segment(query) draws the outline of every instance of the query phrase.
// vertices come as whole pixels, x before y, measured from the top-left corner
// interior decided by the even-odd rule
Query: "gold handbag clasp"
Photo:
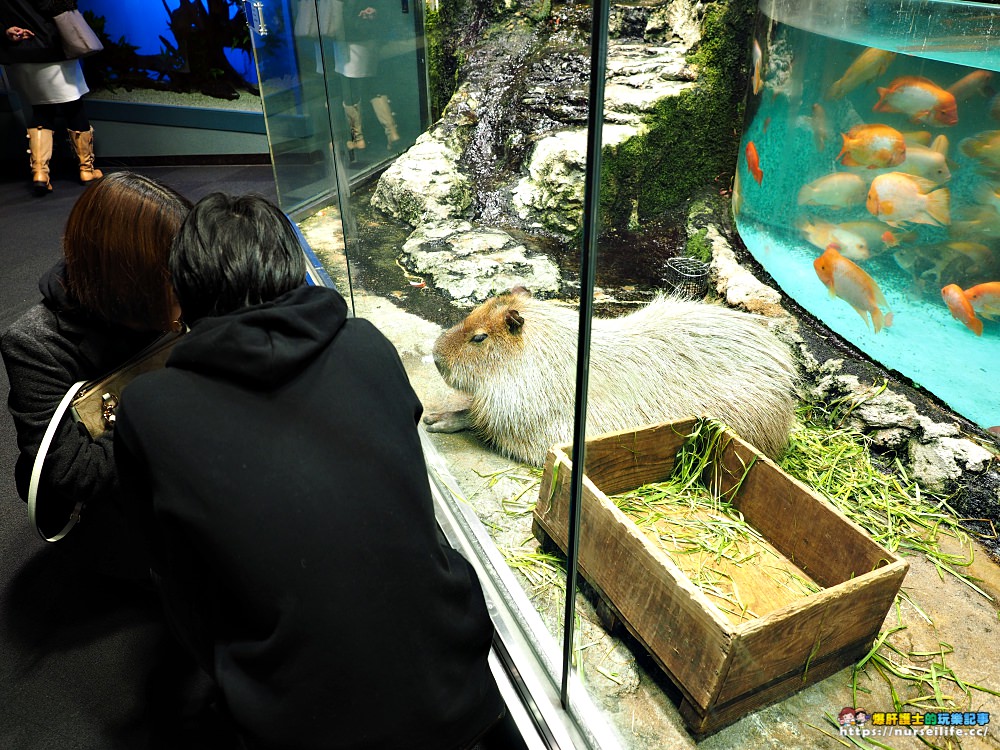
[[[105,427],[110,430],[114,428],[116,418],[115,411],[118,405],[118,399],[116,395],[106,391],[102,396],[102,407],[101,412]]]

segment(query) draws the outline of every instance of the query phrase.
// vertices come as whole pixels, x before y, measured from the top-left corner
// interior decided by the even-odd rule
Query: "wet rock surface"
[[[554,294],[560,290],[560,278],[558,266],[544,254],[528,252],[525,246],[503,231],[475,228],[468,222],[451,220],[423,224],[409,236],[402,248],[406,266],[418,273],[432,275],[437,288],[446,292],[458,306],[471,306],[518,285],[523,285],[541,294]]]
[[[475,230],[519,232],[528,252],[550,252],[552,242],[564,245],[563,253],[576,253],[583,208],[584,169],[586,164],[590,10],[584,6],[563,6],[544,24],[529,24],[515,18],[493,32],[471,51],[463,70],[463,81],[439,121],[381,176],[371,198],[371,207],[407,224],[419,235],[422,224],[451,219],[467,220]],[[685,2],[614,9],[613,26],[619,36],[609,46],[603,143],[610,148],[644,131],[643,116],[660,102],[692,86],[697,76],[684,57],[697,40],[697,14]],[[445,291],[454,284],[455,272],[440,287]],[[636,254],[622,253],[626,262]],[[565,282],[573,285],[572,270]]]

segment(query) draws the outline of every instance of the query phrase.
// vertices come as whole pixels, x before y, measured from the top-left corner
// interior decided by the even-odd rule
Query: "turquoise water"
[[[1000,319],[984,319],[981,337],[952,316],[940,293],[943,286],[954,283],[963,289],[1000,280],[1000,95],[1000,44],[977,52],[984,40],[978,36],[968,45],[950,24],[936,37],[927,27],[928,12],[919,13],[919,34],[909,37],[899,32],[902,22],[881,26],[882,36],[867,36],[853,27],[843,40],[759,16],[755,37],[761,49],[760,88],[748,92],[746,125],[740,152],[734,207],[738,230],[745,244],[787,294],[845,339],[888,368],[895,369],[948,404],[955,411],[984,427],[1000,425],[1000,392],[993,379],[1000,374]],[[896,227],[884,223],[865,206],[871,182],[880,174],[915,169],[910,163],[873,169],[844,165],[839,158],[844,134],[857,125],[885,124],[901,135],[912,158],[941,162],[921,149],[946,151],[945,170],[918,170],[937,183],[923,192],[947,189],[950,205],[946,224],[901,221]],[[890,89],[903,76],[921,76],[945,90],[975,70],[985,84],[957,97],[957,123],[945,125],[946,115],[915,123],[907,113],[872,110],[880,99],[879,88]],[[891,324],[877,332],[842,297],[831,297],[813,263],[833,241],[884,294],[883,313],[892,312]],[[801,187],[827,175],[851,173],[862,178],[861,197],[841,201],[842,206],[800,204]],[[897,51],[883,72],[837,98],[835,84],[868,47]],[[976,23],[1000,25],[1000,6],[976,6]],[[760,183],[752,175],[745,147],[752,141],[760,163]],[[862,247],[853,242],[859,235],[868,239]]]

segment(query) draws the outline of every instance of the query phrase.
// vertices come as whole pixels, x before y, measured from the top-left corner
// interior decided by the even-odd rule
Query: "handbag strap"
[[[35,458],[30,478],[28,496],[28,510],[29,522],[36,532],[47,542],[57,542],[68,534],[79,520],[83,502],[77,501],[65,526],[56,534],[50,537],[45,535],[37,524],[36,512],[37,508],[37,491],[45,458],[51,443],[62,420],[74,397],[86,381],[77,381],[68,390],[57,407],[49,422]]]

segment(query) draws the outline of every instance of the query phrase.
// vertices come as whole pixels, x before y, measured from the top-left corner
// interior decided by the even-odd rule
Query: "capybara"
[[[709,416],[720,420],[772,459],[783,451],[793,419],[798,368],[791,350],[768,329],[761,318],[716,304],[659,295],[646,306],[619,318],[595,318],[592,324],[586,432],[590,436],[692,416]],[[572,441],[579,318],[577,310],[532,297],[528,291],[519,287],[480,304],[463,322],[441,334],[433,347],[436,366],[449,386],[472,396],[468,412],[429,413],[423,418],[430,431],[445,432],[471,427],[481,438],[512,459],[541,466],[550,446]]]

